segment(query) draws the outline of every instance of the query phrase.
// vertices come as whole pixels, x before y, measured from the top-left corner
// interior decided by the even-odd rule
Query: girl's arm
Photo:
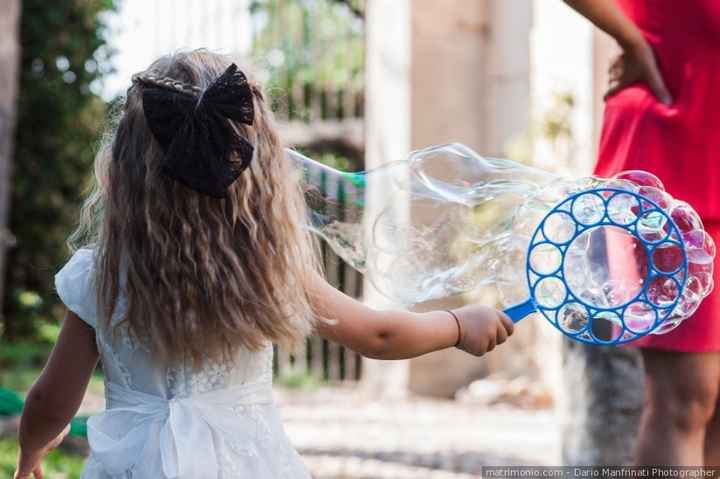
[[[640,30],[621,10],[614,0],[563,0],[567,4],[617,41],[623,52],[619,58],[615,60],[610,69],[610,87],[605,97],[611,95],[631,84],[641,81],[646,83],[660,101],[668,105],[672,102],[672,98],[666,86],[659,68],[653,51]]]
[[[493,309],[481,306],[469,306],[452,311],[457,315],[458,321],[448,311],[435,311],[424,313],[415,313],[404,311],[381,311],[373,309],[337,290],[319,276],[314,279],[314,308],[321,318],[317,328],[320,335],[350,348],[367,357],[378,359],[404,359],[416,357],[430,352],[456,346],[472,354],[479,356],[489,351],[506,340],[513,331],[513,323],[506,315]]]
[[[57,446],[64,436],[70,421],[77,412],[85,393],[89,381],[98,361],[98,352],[96,346],[94,329],[72,312],[68,312],[62,326],[58,340],[42,373],[28,394],[21,420],[19,433],[20,453],[16,477],[24,479],[32,474],[38,475],[42,458],[53,447]]]

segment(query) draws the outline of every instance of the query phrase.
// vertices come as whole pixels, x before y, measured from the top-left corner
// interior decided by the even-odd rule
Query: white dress
[[[109,330],[98,326],[94,276],[94,252],[90,248],[77,251],[55,278],[56,291],[67,307],[94,328],[105,376],[106,411],[89,419],[88,438],[91,451],[81,479],[161,479],[310,478],[309,474],[285,435],[272,396],[272,345],[258,352],[240,350],[234,363],[206,362],[201,371],[194,371],[188,361],[171,364],[157,364],[144,345],[132,340],[123,326],[119,327],[114,341]],[[117,324],[127,309],[126,299],[121,296],[111,324]]]

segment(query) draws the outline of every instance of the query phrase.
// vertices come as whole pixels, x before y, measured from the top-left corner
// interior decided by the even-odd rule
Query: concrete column
[[[366,7],[366,112],[365,120],[366,130],[366,169],[373,169],[391,161],[407,159],[410,151],[410,63],[411,59],[410,38],[410,0],[368,0]],[[407,393],[408,375],[408,365],[407,361],[387,362],[365,360],[364,365],[364,386],[373,394],[388,397],[401,397]],[[368,186],[366,217],[371,218],[380,206],[387,201],[389,188],[385,185],[374,183]],[[391,303],[366,281],[364,287],[364,301],[376,308],[391,308],[400,306]],[[406,198],[398,196],[392,198],[395,203],[406,202]]]
[[[487,46],[488,30],[487,1],[463,0],[412,0],[412,42],[411,91],[412,127],[411,138],[412,148],[416,149],[435,144],[459,142],[480,150],[485,146],[488,130],[485,116],[488,90],[487,71],[488,50]]]
[[[529,33],[532,25],[533,13],[533,5],[531,1],[487,0],[488,16],[490,22],[486,70],[488,90],[485,95],[487,102],[483,121],[486,125],[486,140],[482,154],[489,156],[508,157],[511,145],[525,137],[530,127],[530,42]]]
[[[509,144],[528,131],[530,84],[530,71],[528,38],[532,16],[532,3],[527,0],[509,2],[505,0],[412,0],[411,141],[413,149],[444,143],[462,142],[486,156],[505,156]],[[520,370],[527,372],[529,356],[526,351],[516,350],[515,345],[527,345],[535,330],[530,325],[524,325],[514,343],[485,358],[477,360],[459,351],[450,349],[412,360],[410,370],[410,390],[419,394],[451,398],[457,390],[472,381],[493,372],[501,371],[511,374],[518,370],[516,359],[522,358]],[[459,297],[420,305],[419,310],[459,307],[467,298]],[[412,211],[413,224],[421,224],[427,220],[432,221],[432,214],[415,207]],[[475,299],[491,306],[498,299],[494,296],[481,293]]]

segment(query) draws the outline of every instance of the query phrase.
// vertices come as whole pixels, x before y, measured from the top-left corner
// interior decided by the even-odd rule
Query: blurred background
[[[144,70],[156,57],[175,50],[202,47],[239,56],[269,91],[285,143],[324,163],[346,170],[364,170],[407,157],[412,150],[439,143],[462,142],[484,155],[504,157],[573,176],[589,175],[594,160],[612,42],[557,0],[155,0],[0,0],[0,431],[0,476],[9,477],[13,471],[18,407],[56,339],[63,310],[52,286],[53,275],[70,255],[64,241],[73,228],[108,111],[121,99],[133,73]],[[277,393],[291,438],[317,478],[475,478],[483,465],[611,464],[628,462],[640,400],[639,364],[633,353],[590,350],[566,343],[546,322],[529,320],[519,325],[516,340],[480,360],[451,350],[410,361],[388,363],[366,360],[334,344],[312,337],[298,355],[277,350],[275,365]],[[343,291],[380,307],[387,303],[327,248],[323,253],[329,280]],[[78,478],[86,445],[80,431],[50,458],[50,478]],[[98,370],[81,411],[86,414],[103,408],[102,373]],[[487,291],[421,307],[453,306],[468,301],[497,302]],[[607,398],[602,385],[620,380],[623,395]],[[479,211],[478,222],[490,221]]]

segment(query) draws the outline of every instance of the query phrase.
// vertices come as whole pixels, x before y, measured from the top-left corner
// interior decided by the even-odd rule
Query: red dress
[[[596,171],[597,176],[609,177],[623,170],[637,169],[649,171],[658,176],[672,195],[691,204],[703,218],[706,230],[720,246],[720,0],[615,0],[641,30],[655,52],[666,84],[673,98],[672,105],[666,106],[659,102],[646,85],[638,84],[626,88],[607,100]],[[720,351],[720,291],[715,291],[705,299],[698,312],[675,330],[665,335],[651,335],[634,343],[642,347],[689,352]],[[720,272],[716,261],[715,270],[715,283],[720,290]]]

